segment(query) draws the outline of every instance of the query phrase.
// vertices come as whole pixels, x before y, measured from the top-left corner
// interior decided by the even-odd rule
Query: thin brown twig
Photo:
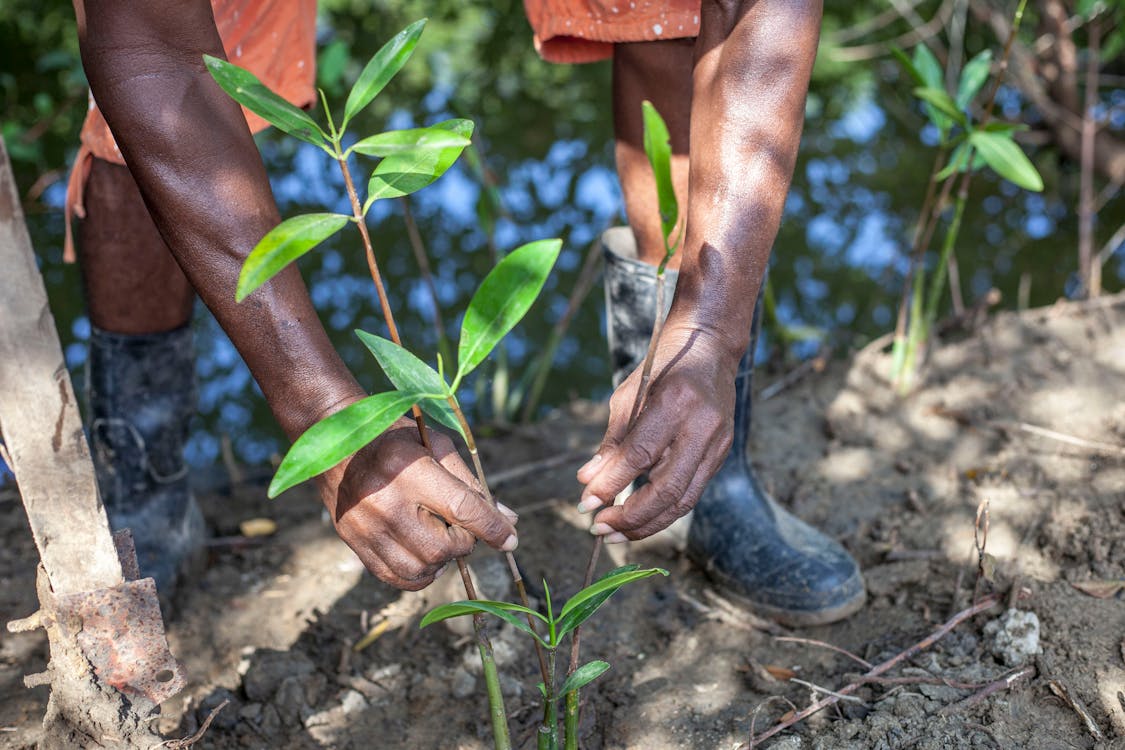
[[[184,738],[167,740],[154,745],[153,750],[157,748],[168,748],[168,750],[182,750],[196,744],[203,736],[209,728],[217,714],[230,703],[230,699],[225,699],[209,713],[202,723],[200,727],[196,732],[189,736]]]
[[[990,529],[990,502],[988,497],[983,497],[979,503],[976,512],[974,522],[974,545],[977,555],[977,575],[974,583],[973,602],[977,600],[981,580],[989,577],[985,569],[987,541]]]
[[[1125,457],[1125,446],[1082,438],[1024,422],[1016,422],[1001,420],[991,420],[989,424],[1000,429],[1011,430],[1018,430],[1074,446],[1084,448],[1097,453],[1119,457]]]
[[[837,698],[838,700],[856,703],[862,705],[866,705],[866,702],[856,696],[845,694],[828,689],[811,682],[794,677],[789,679],[790,682],[804,686],[817,693]]]
[[[903,661],[930,647],[967,619],[987,610],[999,603],[1000,597],[994,593],[970,607],[956,614],[940,627],[924,639],[871,669],[864,677],[870,677],[882,675]],[[829,706],[836,704],[840,699],[836,694],[815,702],[787,719],[779,722],[760,735],[751,738],[751,747],[756,742],[761,742]],[[840,689],[837,693],[848,696],[861,686],[861,682],[852,682]]]
[[[403,196],[401,200],[404,220],[410,245],[430,296],[432,305],[431,322],[437,336],[439,351],[446,352],[450,351],[443,321],[439,297],[423,239],[413,215],[408,196]]]
[[[964,710],[973,706],[999,691],[1010,689],[1016,682],[1033,675],[1036,671],[1035,667],[1028,667],[1016,671],[987,684],[977,692],[963,700],[945,707],[938,714],[942,716],[946,716]]]
[[[787,636],[779,636],[774,638],[775,641],[798,643],[805,644],[827,649],[848,657],[857,663],[869,670],[873,668],[872,664],[866,660],[845,649],[823,641],[808,638]]]

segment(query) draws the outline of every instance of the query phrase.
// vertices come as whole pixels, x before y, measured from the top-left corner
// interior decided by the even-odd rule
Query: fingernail
[[[602,454],[596,454],[586,463],[578,470],[578,473],[582,473],[588,469],[592,468],[603,460]]]
[[[518,540],[515,534],[509,535],[503,544],[500,549],[503,551],[508,552],[514,551],[518,545]]]
[[[596,536],[602,536],[615,533],[612,527],[605,523],[598,522],[591,526],[590,533]]]
[[[604,542],[607,544],[616,544],[628,541],[628,539],[622,532],[614,532],[604,536]]]
[[[602,500],[596,496],[592,495],[580,501],[577,507],[580,513],[587,513],[600,508],[603,504]]]
[[[504,515],[514,522],[519,519],[519,515],[509,507],[502,503],[497,502],[497,509]]]
[[[435,580],[439,578],[444,574],[448,567],[448,563],[443,565],[435,572],[434,577]]]

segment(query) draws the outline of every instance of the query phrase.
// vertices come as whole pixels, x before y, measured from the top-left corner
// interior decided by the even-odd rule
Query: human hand
[[[591,533],[604,536],[608,544],[644,538],[664,529],[693,508],[707,484],[723,463],[732,441],[734,390],[738,361],[711,333],[685,326],[664,328],[655,353],[651,380],[643,407],[632,430],[627,429],[641,377],[641,367],[632,373],[611,396],[609,426],[595,457],[578,471],[578,480],[586,485],[579,507],[583,513],[610,505],[596,515]],[[649,483],[632,494],[623,505],[613,506],[614,498],[643,472],[649,471]]]
[[[340,537],[353,550],[371,573],[390,585],[407,590],[419,590],[431,584],[450,560],[470,553],[477,537],[498,550],[510,551],[516,548],[516,514],[502,505],[494,509],[479,490],[478,484],[446,435],[428,431],[432,454],[420,444],[415,422],[404,418],[364,449],[320,478],[321,494]]]

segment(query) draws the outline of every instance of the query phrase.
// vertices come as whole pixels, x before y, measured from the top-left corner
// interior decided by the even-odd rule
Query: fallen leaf
[[[794,670],[783,667],[772,665],[766,665],[764,668],[769,675],[778,680],[787,681],[796,676],[796,672]]]
[[[1115,596],[1125,588],[1125,580],[1116,580],[1108,579],[1106,580],[1096,580],[1080,582],[1072,582],[1072,586],[1078,590],[1088,595],[1101,599],[1107,599]]]
[[[242,535],[248,537],[260,537],[273,535],[277,530],[277,524],[272,519],[266,518],[251,518],[240,523],[239,528]]]

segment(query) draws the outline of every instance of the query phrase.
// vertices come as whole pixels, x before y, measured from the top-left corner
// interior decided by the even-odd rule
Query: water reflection
[[[493,240],[500,252],[542,237],[562,236],[565,248],[542,298],[506,345],[513,380],[522,374],[562,314],[587,248],[601,230],[621,219],[619,189],[613,172],[607,65],[553,68],[521,56],[517,73],[503,45],[528,44],[526,34],[504,31],[505,13],[499,11],[471,43],[481,45],[474,59],[492,64],[458,66],[458,48],[431,53],[429,75],[419,60],[405,82],[388,88],[388,101],[416,101],[409,109],[378,105],[357,122],[357,131],[412,127],[455,117],[473,118],[490,170],[497,175],[508,216],[496,220]],[[820,340],[857,344],[891,327],[906,262],[905,239],[924,193],[937,136],[909,106],[890,66],[856,84],[844,85],[837,79],[814,80],[801,152],[770,274],[780,322],[799,335],[791,350],[797,356],[814,352]],[[970,300],[997,286],[1011,307],[1021,275],[1030,274],[1032,304],[1048,303],[1069,287],[1075,260],[1075,176],[1040,156],[1048,191],[1034,196],[984,174],[975,179],[958,250],[963,287]],[[219,459],[222,435],[230,436],[237,460],[262,464],[285,444],[237,352],[203,309],[197,316],[201,415],[189,446],[189,459],[199,466]],[[481,187],[462,161],[437,183],[412,199],[412,209],[426,242],[447,336],[456,339],[460,312],[490,265],[489,239],[479,222]],[[385,334],[358,239],[346,231],[300,264],[314,301],[344,360],[371,390],[386,386],[372,359],[351,333],[355,327]],[[380,202],[370,211],[372,233],[406,343],[419,354],[436,351],[431,298],[410,251],[400,202]],[[328,210],[350,213],[337,167],[320,150],[267,133],[258,138],[283,215]],[[80,381],[90,324],[81,312],[77,270],[61,265],[63,186],[58,182],[43,197],[54,211],[28,216],[71,368]],[[601,294],[595,291],[577,314],[559,350],[543,401],[555,405],[574,395],[600,398],[608,393]],[[359,12],[336,10],[325,37],[348,39],[354,59],[366,59],[384,33],[368,34]],[[1119,253],[1106,269],[1107,288],[1118,289],[1125,274],[1125,253]],[[1017,92],[1004,88],[997,102],[1006,116],[1015,118],[1021,108]],[[457,32],[457,20],[432,20],[426,36],[441,39]],[[1103,228],[1114,228],[1124,219],[1120,200],[1102,213]],[[483,388],[469,385],[465,401],[487,415]]]

